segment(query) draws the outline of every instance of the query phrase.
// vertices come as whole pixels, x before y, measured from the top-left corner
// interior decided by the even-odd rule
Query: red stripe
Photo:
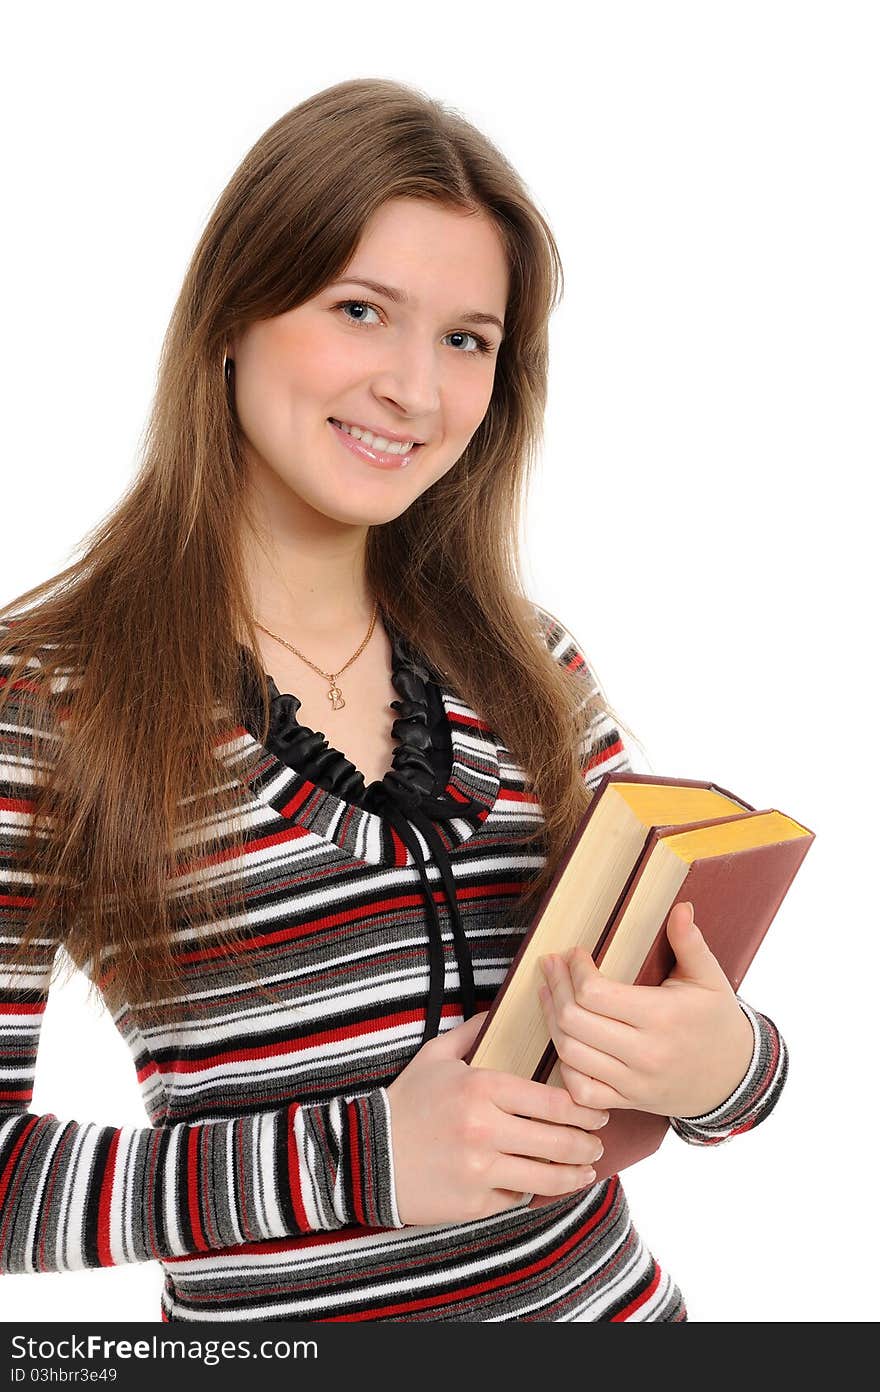
[[[738,1126],[732,1129],[730,1133],[729,1138],[751,1130],[756,1121],[754,1117]]]
[[[347,1105],[347,1125],[352,1175],[352,1184],[355,1220],[360,1226],[367,1226],[363,1202],[360,1133],[360,1119],[359,1111],[356,1101]]]
[[[15,908],[31,908],[35,906],[36,902],[34,896],[4,894],[0,894],[0,906]]]
[[[405,866],[407,858],[407,849],[395,827],[389,823],[389,828],[391,837],[394,855],[393,863],[396,868]],[[414,897],[414,902],[421,902],[421,900]]]
[[[451,782],[446,784],[446,790],[452,798],[464,804],[472,799],[460,792]],[[488,807],[480,813],[481,818],[488,813]],[[489,728],[484,726],[483,728]]]
[[[659,1285],[662,1273],[655,1260],[653,1279],[647,1288],[608,1322],[622,1322],[626,1320],[652,1297]]]
[[[313,796],[318,790],[318,786],[309,780],[304,780],[303,784],[299,791],[290,798],[281,808],[281,815],[289,818],[296,814]]]
[[[452,723],[456,726],[460,726],[467,729],[476,729],[489,734],[489,725],[482,719],[477,716],[468,715],[454,711],[450,716]]]
[[[181,863],[176,873],[182,876],[207,868],[219,866],[229,860],[242,854],[232,846],[201,857],[197,857],[185,863]],[[308,829],[295,825],[246,843],[247,853],[297,840],[309,834]]]
[[[367,1034],[423,1020],[425,1015],[424,1008],[416,1008],[406,1011],[399,1011],[371,1018],[368,1029],[360,1022],[317,1031],[288,1042],[269,1047],[262,1045],[249,1048],[235,1048],[218,1052],[197,1060],[174,1060],[157,1070],[161,1077],[185,1075],[221,1064],[257,1060],[280,1059],[318,1045],[358,1038]],[[461,1012],[460,1006],[451,1003],[442,1010],[442,1018],[457,1018]],[[138,1073],[139,1080],[146,1072],[142,1068]]]
[[[5,687],[9,686],[12,691],[21,691],[38,692],[40,689],[35,678],[30,678],[20,677],[11,683],[8,677],[4,676],[0,678],[0,687]]]
[[[112,1190],[116,1159],[119,1143],[120,1133],[117,1129],[113,1135],[107,1157],[99,1201],[97,1242],[98,1248],[98,1259],[101,1266],[109,1266],[114,1264],[111,1253],[110,1238],[110,1217]]]
[[[198,1250],[209,1250],[208,1245],[205,1240],[199,1216],[198,1199],[198,1145],[201,1128],[196,1126],[190,1129],[188,1140],[188,1208],[194,1237],[194,1241]]]
[[[499,793],[499,802],[515,802],[533,805],[538,804],[538,797],[534,794],[524,790],[520,790],[515,789],[506,789]]]
[[[24,814],[31,814],[35,809],[36,804],[33,800],[23,799],[4,796],[0,796],[0,811]]]
[[[295,1118],[301,1104],[293,1102],[290,1107],[286,1120],[288,1131],[288,1181],[291,1198],[298,1227],[304,1232],[311,1231],[311,1226],[306,1216],[301,1186],[297,1140],[294,1130]]]
[[[0,1178],[0,1212],[2,1212],[3,1205],[6,1197],[10,1182],[15,1170],[17,1160],[25,1144],[33,1132],[34,1128],[39,1123],[39,1118],[34,1117],[25,1128],[8,1160],[7,1164]],[[2,1241],[0,1241],[0,1248],[2,1248]]]
[[[596,754],[591,758],[586,761],[585,769],[591,769],[611,758],[613,756],[623,752],[624,746],[621,738],[618,738],[615,742]]]

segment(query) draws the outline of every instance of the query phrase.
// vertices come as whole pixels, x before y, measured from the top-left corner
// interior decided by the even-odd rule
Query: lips
[[[425,443],[410,435],[401,435],[393,432],[388,429],[362,425],[361,423],[337,418],[328,418],[331,424],[342,425],[350,429],[357,429],[363,432],[371,434],[374,438],[384,438],[391,442],[399,444],[412,441],[416,446]]]
[[[422,445],[416,443],[406,454],[381,452],[359,440],[335,423],[334,419],[328,418],[328,423],[340,444],[370,466],[384,470],[403,470],[411,464]]]

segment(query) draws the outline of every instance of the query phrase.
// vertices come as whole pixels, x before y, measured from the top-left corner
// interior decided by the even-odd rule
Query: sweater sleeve
[[[30,1111],[41,1026],[60,937],[41,938],[25,959],[9,960],[38,889],[24,856],[25,834],[34,814],[37,765],[46,762],[45,736],[38,735],[34,759],[24,758],[12,739],[24,719],[13,698],[0,716],[0,1274],[71,1270],[146,1261],[354,1225],[380,1229],[403,1227],[396,1207],[389,1100],[383,1086],[309,1106],[294,1100],[282,1107],[228,1119],[142,1128],[67,1120]],[[0,656],[0,682],[7,665]]]
[[[730,1095],[713,1110],[698,1117],[670,1117],[670,1127],[682,1140],[693,1145],[715,1145],[754,1128],[770,1114],[777,1102],[788,1074],[788,1051],[784,1040],[775,1023],[737,996],[738,1002],[752,1025],[754,1043],[751,1061],[744,1077]],[[593,788],[605,773],[633,770],[621,734],[610,717],[604,714],[591,724],[581,751],[581,764],[587,786]],[[586,698],[601,690],[576,640],[554,615],[536,607],[545,640],[557,661],[584,677]]]

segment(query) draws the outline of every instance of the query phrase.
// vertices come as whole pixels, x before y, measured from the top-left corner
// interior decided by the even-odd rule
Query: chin
[[[375,498],[358,500],[349,496],[344,499],[340,497],[311,500],[311,506],[326,517],[342,524],[361,527],[380,526],[400,516],[410,504],[413,499],[379,499]]]

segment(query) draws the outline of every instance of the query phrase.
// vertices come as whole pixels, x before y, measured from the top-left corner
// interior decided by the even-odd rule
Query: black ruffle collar
[[[451,735],[440,692],[431,669],[409,646],[404,636],[384,619],[392,645],[392,683],[400,698],[390,703],[399,713],[391,728],[397,742],[390,769],[382,778],[367,785],[363,773],[320,732],[315,731],[297,720],[301,702],[294,694],[280,692],[273,678],[267,673],[270,703],[267,745],[276,757],[312,782],[348,802],[377,812],[386,805],[385,792],[404,796],[404,801],[441,796],[446,786],[452,763]],[[249,671],[250,683],[246,685],[242,712],[246,729],[258,738],[258,681],[251,649],[241,646],[242,659]]]

